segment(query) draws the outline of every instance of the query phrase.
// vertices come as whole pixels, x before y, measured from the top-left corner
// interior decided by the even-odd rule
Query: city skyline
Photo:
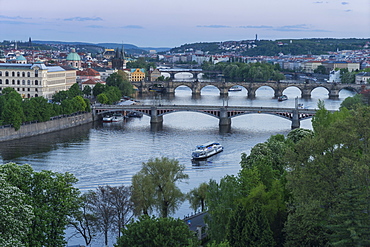
[[[167,0],[140,0],[129,2],[114,0],[103,2],[95,0],[71,1],[19,0],[15,2],[0,0],[0,27],[2,40],[18,40],[27,41],[30,36],[34,40],[76,41],[94,43],[119,43],[132,44],[141,47],[175,47],[187,43],[239,40],[253,40],[258,34],[258,39],[273,40],[277,39],[324,38],[370,38],[370,6],[367,0],[329,1],[311,1],[307,0],[299,1],[290,0],[272,1],[263,0],[255,2],[242,0],[221,1],[217,0],[200,2],[193,0],[178,2]]]

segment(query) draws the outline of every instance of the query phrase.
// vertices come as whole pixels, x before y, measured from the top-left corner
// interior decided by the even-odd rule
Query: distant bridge
[[[289,80],[277,82],[272,81],[260,82],[234,82],[210,81],[201,81],[197,80],[191,81],[172,81],[174,80],[159,82],[152,82],[144,81],[131,83],[138,88],[138,92],[142,94],[148,93],[150,88],[154,84],[161,84],[163,87],[166,94],[174,94],[177,87],[182,86],[186,86],[190,88],[193,95],[200,95],[201,89],[207,86],[213,86],[219,89],[221,95],[225,96],[229,94],[228,90],[233,86],[238,85],[244,87],[248,92],[248,98],[252,99],[256,97],[256,91],[261,87],[266,86],[272,88],[274,91],[274,97],[276,98],[283,95],[283,91],[289,87],[297,87],[301,92],[301,98],[310,98],[313,90],[320,87],[328,90],[328,95],[330,99],[335,99],[339,98],[339,92],[344,89],[348,89],[360,93],[364,89],[370,89],[370,85],[360,84],[347,84],[325,83],[303,83],[300,81]]]
[[[283,108],[265,107],[255,107],[233,106],[218,106],[196,105],[127,105],[129,106],[121,105],[101,105],[92,107],[94,116],[99,116],[115,112],[120,112],[124,114],[128,112],[140,112],[147,116],[149,116],[151,125],[163,125],[163,116],[171,113],[185,111],[196,112],[206,114],[219,119],[219,125],[220,129],[227,130],[231,128],[231,119],[235,117],[247,114],[269,114],[290,120],[292,122],[291,127],[292,129],[300,127],[300,120],[312,118],[316,114],[316,109]]]

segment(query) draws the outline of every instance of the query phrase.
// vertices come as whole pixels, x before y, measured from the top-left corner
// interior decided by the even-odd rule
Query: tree
[[[132,193],[134,197],[138,198],[137,194],[142,195],[142,188],[148,186],[154,188],[154,193],[151,195],[153,204],[151,206],[157,209],[161,217],[167,217],[169,214],[174,213],[184,199],[184,195],[176,185],[176,182],[188,179],[188,175],[184,173],[185,167],[184,165],[180,165],[177,160],[164,157],[161,158],[149,159],[149,161],[143,164],[141,169],[138,174],[144,178],[140,180],[146,183],[140,184],[133,183]],[[145,188],[145,192],[151,190]],[[138,180],[134,182],[141,181]]]
[[[150,177],[145,175],[144,172],[140,171],[139,172],[135,174],[132,178],[132,188],[133,190],[131,199],[133,203],[134,209],[134,214],[137,216],[144,215],[148,215],[152,212],[154,205],[155,204],[153,194],[154,196],[155,188],[151,186],[151,179]]]
[[[110,203],[111,197],[109,192],[109,188],[106,186],[100,186],[94,191],[89,191],[86,196],[87,200],[87,208],[95,218],[94,226],[95,226],[97,230],[103,232],[104,236],[104,240],[105,246],[108,246],[108,232],[112,229],[114,220],[114,206]]]
[[[25,165],[19,166],[13,163],[10,163],[0,166],[0,174],[3,174],[3,178],[12,186],[19,188],[25,195],[25,203],[32,206],[34,217],[29,228],[29,232],[25,241],[25,246],[64,246],[66,242],[64,239],[65,230],[68,223],[68,217],[78,210],[79,205],[78,201],[79,195],[79,191],[72,185],[78,181],[74,176],[68,173],[61,174],[48,171],[35,172],[29,165]]]
[[[348,97],[341,103],[340,108],[340,109],[346,107],[344,108],[350,109],[348,110],[354,109],[359,105],[364,105],[364,96],[361,94],[356,94],[356,95],[352,97]]]
[[[314,73],[323,74],[328,74],[328,73],[325,66],[321,65],[319,65],[314,71]]]
[[[201,183],[198,187],[190,191],[187,195],[187,197],[190,203],[192,209],[196,212],[200,206],[202,213],[205,209],[205,206],[206,196],[208,188],[208,184],[206,183]]]
[[[158,218],[146,216],[145,215],[140,217],[136,222],[132,222],[126,226],[126,228],[122,230],[122,236],[118,240],[116,246],[119,247],[129,246],[134,247],[145,247],[149,246],[154,247],[183,247],[181,246],[195,247],[199,245],[194,234],[185,223],[185,222],[179,219],[174,219],[170,217],[166,218]]]
[[[13,125],[14,129],[18,131],[20,127],[25,118],[22,107],[22,99],[20,94],[16,92],[13,88],[5,88],[2,91],[4,99],[3,104],[1,108],[1,118],[4,122],[5,123]]]
[[[83,90],[83,94],[88,97],[92,94],[92,90],[90,86],[88,85],[84,87]]]
[[[106,86],[100,83],[97,83],[94,87],[92,91],[93,91],[93,96],[97,97],[100,94],[104,92]]]
[[[288,170],[287,185],[292,194],[293,200],[286,226],[287,240],[287,246],[322,246],[327,244],[360,243],[357,238],[364,235],[363,226],[370,225],[370,217],[363,213],[369,209],[369,186],[368,175],[370,158],[369,154],[370,128],[367,124],[370,120],[369,107],[359,107],[354,111],[342,110],[335,114],[320,114],[315,123],[316,127],[314,137],[302,139],[287,154]],[[349,206],[349,204],[358,206]]]
[[[255,204],[251,209],[247,210],[243,206],[239,205],[236,211],[232,215],[228,224],[227,231],[227,239],[231,246],[239,247],[246,246],[265,247],[271,246],[271,247],[275,246],[272,230],[271,232],[268,221],[265,216],[259,204]]]
[[[107,86],[112,86],[117,87],[120,91],[121,93],[120,98],[122,95],[126,95],[131,96],[133,92],[133,87],[126,77],[126,76],[125,72],[121,71],[114,73],[109,76],[106,81],[107,82]]]
[[[31,205],[27,204],[27,200],[26,196],[18,187],[12,186],[4,180],[0,174],[0,219],[1,217],[0,226],[0,245],[4,247],[22,246],[26,246],[26,242],[27,236],[30,232],[30,229],[33,218],[34,218],[33,209]]]

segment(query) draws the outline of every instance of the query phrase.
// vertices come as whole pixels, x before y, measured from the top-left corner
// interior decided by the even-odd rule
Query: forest
[[[64,230],[68,227],[75,229],[75,233],[84,239],[87,247],[98,234],[102,234],[107,245],[110,232],[117,236],[116,246],[200,246],[199,242],[183,220],[171,218],[184,200],[188,200],[193,210],[207,211],[208,238],[201,245],[212,247],[259,246],[370,246],[369,230],[370,224],[370,147],[370,108],[362,95],[356,95],[343,101],[339,111],[333,112],[326,110],[324,103],[320,100],[317,113],[312,120],[313,130],[295,129],[285,136],[281,134],[274,135],[264,142],[256,144],[249,153],[241,154],[240,169],[238,175],[226,175],[218,181],[206,181],[186,194],[179,189],[178,184],[189,179],[184,166],[175,159],[164,157],[153,158],[142,164],[140,171],[133,176],[131,186],[101,186],[82,194],[75,186],[77,180],[73,174],[48,171],[34,171],[31,166],[11,163],[0,165],[0,245],[5,247],[16,246],[65,246]]]

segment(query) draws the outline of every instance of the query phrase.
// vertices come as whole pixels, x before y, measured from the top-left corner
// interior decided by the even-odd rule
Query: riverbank
[[[43,122],[39,122],[27,124],[22,125],[20,129],[16,131],[13,127],[5,126],[0,127],[0,142],[14,140],[38,135],[52,132],[70,128],[85,124],[90,123],[94,121],[93,116],[90,111],[87,113],[78,113],[71,115],[60,117],[55,117],[49,121]]]

